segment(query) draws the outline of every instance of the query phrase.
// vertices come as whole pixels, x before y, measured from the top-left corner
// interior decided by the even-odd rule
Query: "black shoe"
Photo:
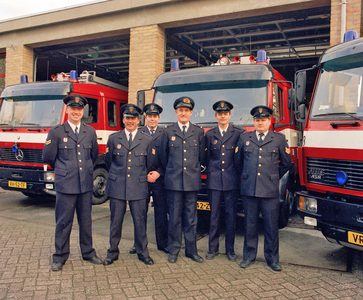
[[[191,259],[196,262],[200,263],[203,262],[203,258],[197,254],[193,254],[195,255],[187,255],[185,256]]]
[[[136,250],[135,247],[132,247],[129,251],[130,254],[136,254]]]
[[[255,260],[252,261],[248,260],[244,260],[240,263],[240,267],[243,268],[247,268],[252,265],[255,261]]]
[[[144,258],[140,258],[138,259],[142,261],[147,265],[153,265],[154,263],[154,261],[150,258],[152,257],[148,257]]]
[[[237,260],[237,255],[236,257],[235,253],[227,253],[226,255],[228,260],[232,262],[238,261]]]
[[[114,261],[118,260],[118,258],[112,259],[107,257],[104,261],[103,264],[104,265],[109,265],[113,263]]]
[[[100,257],[94,256],[92,258],[88,259],[83,259],[87,261],[88,261],[93,264],[101,264],[103,263],[102,259],[98,258]]]
[[[215,258],[219,253],[218,251],[214,253],[210,252],[209,251],[206,255],[206,259],[209,260],[211,260]]]
[[[168,258],[168,262],[171,263],[176,263],[178,256],[179,255],[176,255],[170,254]]]
[[[60,262],[53,262],[51,268],[52,271],[58,271],[62,270],[62,268],[63,264]]]
[[[158,250],[161,251],[165,252],[163,253],[169,254],[169,250],[165,247],[164,248],[162,247],[159,248],[158,246]]]
[[[269,264],[269,267],[274,271],[278,272],[282,270],[282,268],[280,264],[278,263],[271,263],[273,264]]]

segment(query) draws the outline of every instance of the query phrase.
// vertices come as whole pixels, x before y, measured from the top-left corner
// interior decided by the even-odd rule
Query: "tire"
[[[107,179],[108,177],[108,173],[106,169],[102,168],[98,168],[94,170],[93,177],[94,178],[93,185],[93,191],[92,204],[94,205],[98,205],[104,203],[108,198],[108,197],[105,193]]]
[[[278,224],[279,228],[280,229],[281,229],[287,226],[289,219],[289,218],[293,211],[294,207],[294,194],[290,191],[287,188],[284,201],[280,203],[279,218]]]
[[[38,199],[43,197],[46,195],[39,194],[28,192],[21,192],[26,196],[34,199]]]

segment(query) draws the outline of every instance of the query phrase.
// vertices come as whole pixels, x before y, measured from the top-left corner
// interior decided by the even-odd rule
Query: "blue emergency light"
[[[70,81],[73,82],[78,82],[78,72],[75,70],[71,70],[70,73]]]
[[[15,143],[12,147],[12,152],[17,153],[18,149],[17,143],[16,145]]]
[[[257,53],[256,63],[267,63],[267,55],[265,50],[259,50]]]
[[[336,179],[337,183],[341,185],[345,185],[348,180],[348,176],[346,172],[342,171],[338,171],[336,175]]]
[[[345,42],[359,38],[358,37],[358,35],[357,31],[351,30],[352,31],[347,31],[344,35],[344,37],[343,41]]]
[[[171,64],[171,70],[169,71],[175,71],[180,70],[180,66],[179,59],[172,59]]]
[[[21,75],[20,80],[20,82],[21,84],[28,83],[28,79],[27,75]]]

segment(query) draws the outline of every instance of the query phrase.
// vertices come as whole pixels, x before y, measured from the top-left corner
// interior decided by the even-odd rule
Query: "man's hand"
[[[160,174],[156,171],[153,171],[149,172],[147,181],[150,183],[154,183],[160,176]]]

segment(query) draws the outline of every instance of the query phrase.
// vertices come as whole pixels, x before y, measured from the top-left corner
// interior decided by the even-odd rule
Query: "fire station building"
[[[360,37],[362,30],[362,0],[258,0],[110,0],[95,3],[8,20],[0,21],[0,92],[6,86],[19,83],[20,75],[27,74],[30,81],[50,80],[52,74],[77,70],[80,74],[83,70],[96,71],[97,76],[128,86],[129,92],[129,101],[135,103],[137,90],[150,88],[157,76],[170,69],[172,59],[179,58],[181,69],[206,66],[216,62],[222,56],[227,56],[232,60],[237,56],[255,56],[258,50],[266,50],[272,66],[291,81],[296,70],[310,67],[318,62],[319,57],[327,47],[341,42],[343,32],[355,29]]]

